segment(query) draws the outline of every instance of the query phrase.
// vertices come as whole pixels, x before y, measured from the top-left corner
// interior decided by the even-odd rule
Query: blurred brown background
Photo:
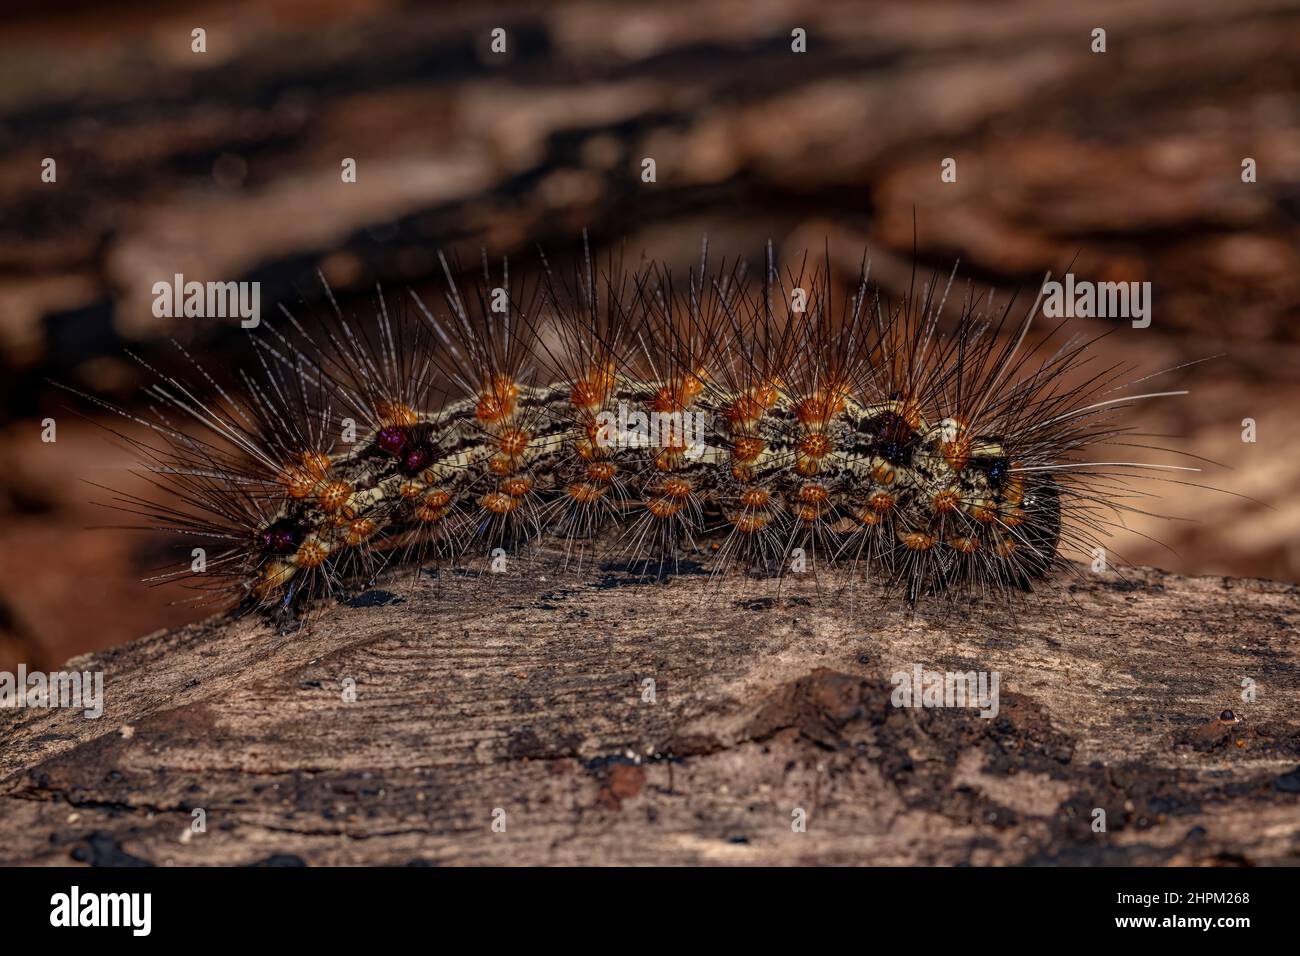
[[[131,487],[130,457],[72,411],[94,412],[46,384],[52,378],[130,405],[142,399],[127,347],[164,369],[176,367],[175,337],[211,364],[236,365],[246,347],[234,321],[154,319],[151,286],[161,278],[260,280],[265,314],[282,300],[308,312],[319,303],[318,267],[349,305],[366,306],[378,281],[391,296],[430,288],[439,249],[528,260],[538,242],[557,260],[572,254],[584,227],[598,248],[614,241],[685,268],[706,232],[716,253],[758,255],[769,236],[788,255],[829,242],[837,265],[851,271],[869,243],[874,277],[895,293],[907,287],[915,235],[920,263],[1003,292],[1034,289],[1048,269],[1097,280],[1151,280],[1155,294],[1151,329],[1116,324],[1102,351],[1151,371],[1224,354],[1151,384],[1192,389],[1191,397],[1155,404],[1141,422],[1164,443],[1223,463],[1197,479],[1258,501],[1168,484],[1160,510],[1194,521],[1140,521],[1114,544],[1125,559],[1185,572],[1300,578],[1300,420],[1300,3],[1271,1],[778,3],[747,0],[526,4],[260,0],[256,2],[84,4],[5,16],[0,45],[0,668],[17,659],[46,664],[205,614],[138,579],[177,556],[174,540],[89,527],[121,520],[89,503],[102,495],[85,481]],[[58,443],[42,444],[39,421],[56,416]],[[488,52],[494,27],[507,30],[507,55]],[[942,158],[957,159],[957,183],[939,181]],[[1258,443],[1241,442],[1242,418],[1258,420]],[[357,159],[358,182],[340,182],[342,158]],[[57,159],[57,184],[40,181],[42,158]],[[657,183],[641,182],[640,160],[656,158]],[[1242,158],[1257,160],[1258,183],[1241,182]],[[807,54],[791,53],[792,29],[807,30]],[[207,53],[191,52],[193,28],[206,29]],[[1090,51],[1095,27],[1106,29],[1107,53]]]

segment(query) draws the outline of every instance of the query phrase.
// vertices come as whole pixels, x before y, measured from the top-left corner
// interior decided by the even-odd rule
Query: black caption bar
[[[1156,869],[436,869],[272,869],[96,868],[12,869],[1,871],[3,909],[12,938],[49,935],[89,941],[92,936],[132,944],[267,940],[279,936],[295,942],[374,942],[376,930],[426,932],[435,926],[493,940],[518,933],[522,939],[583,925],[650,933],[683,919],[732,943],[749,936],[760,941],[776,922],[794,927],[809,919],[826,929],[899,937],[965,925],[1004,939],[1025,932],[1058,932],[1070,940],[1121,936],[1181,940],[1191,933],[1230,944],[1255,930],[1289,926],[1292,871],[1238,868]],[[915,916],[929,914],[929,931],[915,926]]]

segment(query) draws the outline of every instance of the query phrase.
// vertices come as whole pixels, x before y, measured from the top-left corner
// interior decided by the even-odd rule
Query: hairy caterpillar
[[[865,253],[856,283],[836,294],[828,262],[778,269],[770,248],[756,277],[741,261],[710,268],[706,245],[684,282],[652,261],[628,269],[612,257],[599,268],[588,253],[567,278],[542,261],[533,279],[513,280],[506,265],[464,286],[444,258],[445,300],[432,308],[417,298],[391,312],[381,292],[372,319],[348,318],[326,288],[333,315],[312,332],[285,309],[285,322],[251,332],[256,364],[222,383],[192,359],[193,382],[158,373],[148,390],[156,410],[148,418],[99,402],[150,430],[151,440],[121,435],[139,452],[157,495],[116,495],[114,505],[207,548],[205,566],[166,573],[228,603],[290,611],[370,581],[385,567],[516,549],[545,535],[561,539],[574,566],[615,556],[663,574],[684,550],[708,547],[718,573],[732,567],[784,574],[796,549],[813,565],[879,584],[913,606],[928,595],[1010,597],[1070,565],[1065,555],[1090,551],[1133,503],[1124,476],[1187,466],[1089,460],[1089,449],[1125,437],[1122,412],[1138,401],[1182,392],[1129,393],[1125,367],[1093,368],[1092,342],[1066,337],[1063,321],[1030,343],[1038,303],[1013,319],[1014,299],[996,311],[967,294],[952,329],[939,321],[953,281],[935,277],[894,304],[870,284]]]

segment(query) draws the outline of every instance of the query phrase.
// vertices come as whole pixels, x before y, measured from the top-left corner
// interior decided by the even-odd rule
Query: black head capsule
[[[274,523],[257,533],[256,538],[258,543],[264,551],[275,554],[283,554],[295,552],[303,540],[302,528],[290,519],[283,519]]]

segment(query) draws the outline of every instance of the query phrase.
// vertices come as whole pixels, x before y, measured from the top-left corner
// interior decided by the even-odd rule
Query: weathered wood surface
[[[710,583],[703,574],[638,585],[617,574],[574,578],[545,555],[510,575],[406,579],[325,612],[306,631],[280,636],[259,619],[216,619],[77,659],[71,666],[106,671],[106,713],[98,722],[64,711],[0,711],[0,862],[51,864],[453,863],[1268,864],[1300,862],[1299,588],[1265,581],[1175,577],[1158,571],[1079,576],[1053,597],[1028,601],[1014,622],[992,607],[938,619],[880,607],[869,593],[817,593],[812,581]],[[969,709],[895,709],[889,677],[918,663],[943,671],[999,671],[1000,714],[987,721]],[[193,808],[206,811],[207,833],[189,835]],[[1241,702],[1243,677],[1257,682],[1255,703]],[[1096,807],[1107,810],[1107,833],[1090,829]],[[807,812],[807,832],[792,832],[793,809]],[[495,808],[505,810],[506,832],[491,829]],[[1226,707],[1245,719],[1229,726],[1217,719]],[[346,678],[356,680],[356,701],[342,700]],[[645,679],[655,680],[655,702],[642,700]]]

